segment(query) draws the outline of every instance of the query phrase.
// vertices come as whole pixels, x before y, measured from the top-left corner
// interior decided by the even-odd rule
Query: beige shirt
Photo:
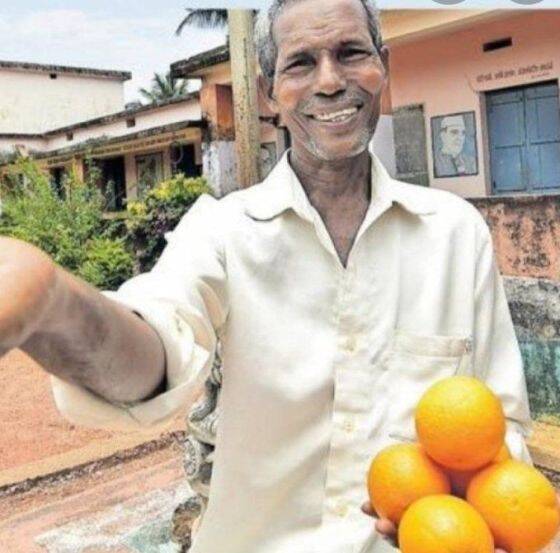
[[[208,376],[218,338],[222,343],[223,373],[218,431],[209,504],[191,553],[375,553],[393,550],[375,535],[373,520],[362,513],[359,506],[367,499],[366,474],[372,457],[387,444],[415,439],[413,409],[424,390],[437,380],[454,374],[471,374],[486,382],[501,397],[508,420],[507,444],[514,456],[530,460],[523,438],[529,428],[530,420],[522,362],[487,227],[476,208],[453,194],[394,181],[372,154],[372,200],[344,268],[318,212],[311,205],[285,154],[263,183],[216,200],[208,196],[200,198],[168,237],[168,245],[154,269],[125,283],[112,297],[140,313],[161,335],[167,356],[168,392],[129,407],[113,405],[85,390],[52,377],[55,399],[62,414],[75,423],[112,428],[131,428],[162,423],[191,405]]]

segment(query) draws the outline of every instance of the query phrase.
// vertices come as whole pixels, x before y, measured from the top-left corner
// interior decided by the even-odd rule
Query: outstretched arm
[[[163,380],[165,365],[163,346],[157,334],[148,324],[125,308],[105,297],[93,287],[60,268],[43,252],[22,241],[0,237],[0,356],[16,346],[23,349],[46,370],[64,380],[84,387],[112,401],[127,402],[146,398],[156,390]]]

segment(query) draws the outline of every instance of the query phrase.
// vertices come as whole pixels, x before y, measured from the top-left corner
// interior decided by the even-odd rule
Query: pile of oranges
[[[502,548],[511,553],[535,553],[553,539],[560,525],[560,512],[554,488],[544,476],[530,465],[512,459],[504,441],[506,429],[505,417],[500,401],[485,384],[474,378],[457,376],[439,381],[422,396],[416,408],[415,419],[418,443],[398,444],[385,448],[372,460],[367,479],[370,502],[380,517],[389,519],[399,527],[398,536],[401,553],[494,553],[495,548]]]

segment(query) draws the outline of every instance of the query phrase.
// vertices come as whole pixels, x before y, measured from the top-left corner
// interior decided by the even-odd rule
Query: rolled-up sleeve
[[[514,329],[501,276],[496,261],[490,233],[487,226],[481,222],[479,234],[474,307],[473,360],[476,375],[487,384],[498,396],[502,403],[507,421],[506,443],[513,457],[531,463],[531,458],[525,442],[531,431],[531,421],[523,362]]]
[[[141,401],[126,403],[111,402],[84,388],[51,375],[51,384],[56,405],[63,416],[72,422],[85,426],[115,430],[138,430],[159,425],[166,426],[179,411],[187,409],[197,398],[210,371],[215,355],[217,338],[227,319],[228,309],[225,260],[220,226],[219,202],[208,195],[203,195],[191,208],[172,232],[166,234],[167,245],[152,270],[137,276],[124,283],[116,292],[102,292],[105,296],[123,305],[143,318],[158,334],[164,347],[166,367],[166,389],[154,397]]]

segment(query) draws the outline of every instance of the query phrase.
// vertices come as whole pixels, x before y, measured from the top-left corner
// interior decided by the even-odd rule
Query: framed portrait
[[[448,114],[431,117],[431,124],[433,164],[433,173],[435,178],[444,178],[478,175],[478,159],[476,133],[475,111]]]

